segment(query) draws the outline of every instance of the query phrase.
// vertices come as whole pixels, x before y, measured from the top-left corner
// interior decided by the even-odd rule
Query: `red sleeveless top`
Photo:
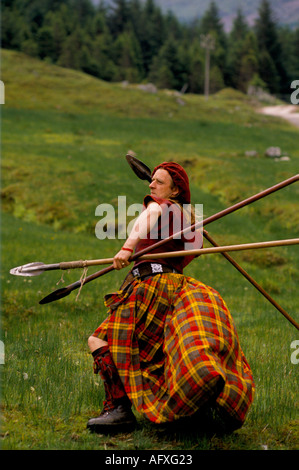
[[[152,230],[148,233],[146,238],[140,240],[135,249],[135,254],[148,247],[191,226],[191,222],[188,220],[179,206],[171,201],[148,195],[145,196],[143,204],[145,209],[149,202],[153,201],[159,204],[162,209],[162,213]],[[171,240],[164,243],[164,244],[148,253],[157,253],[197,249],[201,249],[203,245],[202,230],[189,230],[185,234],[176,236]],[[183,269],[197,256],[191,255],[184,256],[171,258],[165,258],[142,261],[136,261],[134,266],[138,266],[142,263],[154,262],[169,266],[183,274]]]

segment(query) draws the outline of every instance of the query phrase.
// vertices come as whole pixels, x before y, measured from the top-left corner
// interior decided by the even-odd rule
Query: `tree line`
[[[215,92],[225,87],[230,87],[246,92],[249,85],[258,86],[275,95],[289,95],[291,82],[299,78],[299,26],[295,29],[280,26],[276,23],[269,0],[261,0],[256,21],[253,26],[249,26],[241,9],[238,9],[230,32],[225,32],[216,3],[212,1],[203,16],[187,24],[180,22],[172,12],[163,13],[153,0],[114,0],[107,6],[103,0],[96,6],[89,0],[2,0],[2,47],[21,51],[27,54],[64,67],[80,70],[106,81],[152,82],[159,88],[167,88],[202,94],[204,89],[205,56],[208,38],[212,44],[210,52],[210,92]]]

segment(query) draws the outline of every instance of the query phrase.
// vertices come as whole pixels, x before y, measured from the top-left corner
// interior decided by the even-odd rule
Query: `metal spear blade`
[[[59,269],[59,264],[53,264],[47,265],[42,262],[34,262],[13,268],[10,270],[10,274],[20,276],[37,276],[43,273],[44,271],[49,270]]]
[[[51,293],[45,297],[40,301],[39,300],[39,304],[46,304],[60,299],[65,297],[69,295],[73,289],[69,286],[67,287],[58,289]]]
[[[20,266],[16,267],[10,270],[10,274],[20,276],[36,276],[41,274],[45,271],[42,268],[43,265],[44,267],[44,263],[40,262],[32,262],[34,263],[30,263]]]
[[[127,161],[134,172],[141,180],[146,180],[150,182],[152,181],[151,174],[151,170],[142,162],[132,155],[132,154],[128,153],[126,156]]]

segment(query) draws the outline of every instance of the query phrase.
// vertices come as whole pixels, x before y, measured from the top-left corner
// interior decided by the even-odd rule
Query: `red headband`
[[[179,197],[182,202],[190,204],[191,200],[188,175],[184,169],[178,164],[174,162],[164,162],[153,169],[152,175],[159,169],[165,169],[170,175],[175,185],[179,188],[180,192]]]

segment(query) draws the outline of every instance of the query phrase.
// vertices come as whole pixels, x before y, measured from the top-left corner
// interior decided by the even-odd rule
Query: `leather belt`
[[[150,276],[163,273],[177,273],[179,272],[175,269],[171,267],[159,263],[155,263],[149,262],[151,263],[143,263],[135,267],[131,270],[131,272],[134,277],[143,278],[146,276]]]
[[[120,288],[122,290],[126,289],[134,279],[134,278],[138,278],[142,280],[157,274],[166,273],[174,273],[181,274],[176,270],[168,266],[158,263],[154,263],[148,262],[150,263],[143,263],[133,268],[127,275],[122,284]]]

